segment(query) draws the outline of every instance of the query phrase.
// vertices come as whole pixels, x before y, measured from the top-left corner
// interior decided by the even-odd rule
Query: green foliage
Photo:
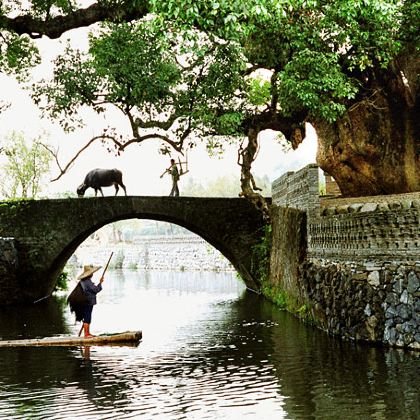
[[[56,283],[55,290],[64,290],[62,291],[68,290],[68,278],[69,276],[67,272],[63,271],[59,276]]]
[[[170,52],[171,37],[164,34],[163,28],[156,27],[153,21],[134,26],[126,24],[109,26],[109,30],[104,30],[99,36],[91,37],[90,53],[93,59],[89,63],[94,74],[107,80],[107,88],[109,93],[108,100],[113,103],[122,101],[129,106],[138,106],[143,112],[147,104],[162,105],[167,103],[172,96],[171,90],[175,87],[180,80],[180,72],[174,59]]]
[[[288,297],[286,293],[284,291],[274,287],[266,283],[261,287],[262,294],[274,303],[280,308],[283,309],[287,309],[288,303]]]
[[[131,270],[137,270],[138,268],[138,264],[136,262],[132,261],[129,264],[128,268]]]
[[[231,175],[220,176],[210,179],[207,183],[203,184],[197,182],[191,177],[186,180],[185,184],[182,184],[182,193],[184,196],[203,197],[237,197],[240,191],[240,182],[235,174],[229,174]],[[266,197],[271,196],[271,182],[267,176],[261,178],[256,175],[255,180],[257,184],[262,190],[262,195]]]
[[[9,74],[14,74],[18,80],[22,81],[28,78],[30,69],[40,63],[40,56],[36,47],[28,37],[24,36],[18,36],[17,34],[10,32],[3,32],[0,30],[1,41],[0,42],[0,71]]]
[[[248,19],[243,23],[245,36],[242,42],[247,57],[251,63],[256,63],[261,67],[274,70],[277,74],[276,81],[271,90],[272,95],[278,95],[279,106],[286,116],[291,116],[301,113],[308,113],[310,118],[321,118],[330,122],[334,121],[344,113],[360,93],[369,94],[363,87],[371,69],[386,69],[391,61],[398,55],[402,48],[401,35],[407,33],[407,27],[410,27],[410,41],[417,39],[413,29],[416,25],[418,30],[419,14],[412,2],[378,1],[355,2],[351,0],[328,1],[324,2],[301,0],[292,0],[277,2],[258,0],[248,12]]]
[[[248,33],[251,40],[251,49],[262,45],[262,55],[258,57],[266,62],[270,57],[276,61],[269,64],[285,66],[287,60],[293,59],[294,54],[305,49],[321,53],[335,52],[346,58],[343,64],[343,71],[347,65],[353,67],[357,66],[363,71],[367,62],[372,66],[381,61],[385,65],[398,53],[400,46],[399,34],[405,30],[402,26],[403,18],[407,12],[402,13],[407,4],[412,2],[396,2],[392,0],[368,1],[357,2],[350,0],[326,1],[321,3],[316,0],[292,0],[281,2],[275,2],[259,0],[251,11],[249,20],[245,24],[248,28]],[[269,54],[274,51],[281,53],[276,60],[274,54]],[[411,20],[415,22],[419,15],[412,15]]]
[[[326,195],[326,185],[327,184],[319,182],[319,195],[322,196]]]
[[[314,319],[309,305],[305,304],[300,304],[297,299],[292,296],[288,293],[282,288],[278,285],[274,286],[267,283],[263,285],[261,290],[263,295],[271,301],[277,306],[281,309],[286,310],[296,315],[300,318],[305,322],[309,324],[314,324]]]
[[[1,166],[1,170],[4,174],[0,179],[0,191],[3,196],[9,199],[18,197],[27,198],[29,197],[36,198],[41,191],[44,179],[50,168],[51,156],[50,152],[44,147],[41,141],[41,136],[33,140],[29,146],[26,141],[22,132],[11,132],[3,141],[3,153],[5,157],[5,161]]]
[[[356,87],[350,79],[342,73],[338,61],[340,55],[331,53],[327,54],[322,54],[312,51],[304,50],[297,53],[293,59],[285,66],[284,70],[280,76],[278,90],[283,105],[283,109],[286,115],[290,115],[301,110],[309,110],[313,116],[319,116],[330,122],[334,121],[345,112],[346,108],[344,100],[354,98],[357,91]]]
[[[259,244],[255,245],[252,249],[252,261],[251,270],[254,276],[258,278],[261,283],[261,290],[262,294],[282,309],[286,309],[291,312],[296,314],[301,318],[307,322],[312,322],[312,317],[310,309],[307,305],[301,305],[296,298],[291,295],[279,285],[272,285],[269,278],[270,266],[270,260],[272,241],[272,225],[265,225],[263,229],[263,235]]]
[[[197,40],[191,42],[187,35],[169,29],[158,20],[154,19],[131,24],[109,24],[96,35],[90,37],[89,54],[83,54],[68,47],[63,55],[59,56],[55,62],[54,80],[46,80],[34,86],[33,98],[51,118],[58,119],[66,130],[71,130],[81,125],[82,121],[78,112],[84,106],[89,106],[99,113],[106,112],[108,106],[115,106],[127,116],[135,137],[140,138],[144,131],[151,128],[165,130],[168,136],[182,137],[186,130],[198,136],[215,131],[223,135],[237,134],[242,120],[241,108],[242,104],[237,95],[243,83],[241,72],[244,64],[237,45],[224,42],[217,42],[203,34],[197,34]]]
[[[15,13],[20,12],[23,10],[30,16],[35,17],[39,19],[46,19],[52,15],[64,12],[68,12],[75,10],[78,2],[74,0],[31,0],[29,8],[26,2],[11,0],[3,0],[1,6],[4,14],[9,13]]]
[[[295,0],[276,2],[266,0],[252,1],[207,0],[200,2],[189,0],[176,0],[164,2],[153,0],[149,3],[156,18],[141,21],[136,24],[107,25],[98,35],[91,37],[90,56],[86,57],[68,49],[56,62],[55,83],[36,90],[36,98],[44,96],[49,104],[47,108],[53,118],[60,117],[66,129],[80,122],[74,115],[81,105],[88,105],[102,113],[107,102],[123,109],[136,108],[141,114],[153,119],[156,115],[174,110],[182,123],[188,122],[196,130],[206,127],[220,135],[228,136],[241,134],[245,114],[258,112],[253,107],[270,103],[272,95],[277,95],[283,113],[288,116],[307,111],[312,118],[322,118],[332,122],[341,116],[356,97],[362,83],[353,71],[362,72],[374,67],[385,68],[401,49],[401,33],[414,35],[413,23],[407,31],[402,26],[408,19],[408,13],[414,13],[412,21],[418,16],[418,6],[409,2],[379,1],[356,2],[349,0],[326,2]],[[254,78],[245,81],[241,74],[246,64],[277,71],[274,84]],[[127,7],[136,7],[136,2],[125,2]],[[220,42],[217,37],[222,37],[233,42]]]
[[[247,91],[248,95],[248,99],[251,104],[258,106],[265,105],[270,102],[271,98],[271,84],[270,82],[259,77],[251,78],[248,82]]]
[[[297,314],[302,318],[307,318],[310,314],[310,309],[308,305],[304,304],[297,309]]]
[[[235,276],[237,279],[238,280],[244,284],[245,284],[245,283],[243,279],[239,273],[237,272],[236,271]]]
[[[109,266],[115,269],[121,269],[123,268],[124,256],[124,252],[122,248],[120,248],[117,252],[115,256]]]
[[[276,115],[296,118],[299,122],[320,119],[333,122],[356,102],[372,95],[373,81],[380,86],[399,72],[389,72],[400,53],[410,59],[419,48],[419,29],[420,7],[418,1],[372,0],[329,0],[321,2],[317,0],[202,0],[149,0],[99,0],[100,4],[115,11],[114,19],[118,22],[120,10],[133,11],[140,9],[151,13],[142,20],[103,25],[101,30],[90,37],[90,49],[87,55],[69,48],[55,62],[54,80],[44,82],[34,88],[34,98],[52,118],[59,120],[65,129],[70,130],[84,123],[78,113],[86,105],[101,114],[114,105],[127,116],[135,138],[140,139],[144,130],[153,128],[167,138],[183,139],[189,135],[196,138],[219,137],[208,142],[208,148],[218,151],[223,142],[245,134],[249,124],[256,124],[259,130],[258,116]],[[0,71],[26,76],[28,70],[39,62],[36,47],[28,36],[15,34],[3,22],[1,17],[27,14],[46,21],[54,15],[70,13],[79,7],[74,0],[34,0],[27,4],[4,0],[0,4]],[[252,76],[253,69],[264,69],[273,75],[270,81],[262,81]]]
[[[149,0],[153,12],[159,15],[164,19],[174,22],[178,28],[187,28],[196,27],[206,32],[211,32],[217,36],[223,38],[237,38],[241,29],[240,20],[245,16],[248,4],[248,0],[203,0],[199,1],[191,0],[171,0],[167,1],[153,0]]]
[[[414,50],[418,52],[420,48],[420,3],[416,0],[403,1],[401,12],[401,21],[400,28],[401,32],[400,34],[401,45],[405,45],[407,49],[414,47]],[[407,48],[408,45],[410,48]]]
[[[241,127],[243,119],[243,115],[239,112],[227,112],[219,117],[215,120],[213,125],[216,126],[218,132],[222,135],[229,135],[227,136],[239,135],[243,129]]]

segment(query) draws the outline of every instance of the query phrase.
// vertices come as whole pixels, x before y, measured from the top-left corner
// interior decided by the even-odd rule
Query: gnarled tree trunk
[[[256,184],[251,171],[252,164],[256,158],[259,148],[258,137],[259,131],[253,127],[248,130],[247,143],[245,147],[241,144],[238,153],[238,163],[241,167],[241,191],[240,196],[243,196],[253,204],[260,210],[261,210],[265,219],[269,221],[269,208],[266,200],[261,194],[256,191],[262,191]]]
[[[335,178],[344,196],[357,196],[387,194],[420,191],[420,103],[417,93],[419,63],[410,67],[405,66],[405,71],[394,68],[381,75],[375,75],[377,84],[375,92],[372,96],[353,105],[342,118],[331,124],[324,121],[311,121],[318,133],[318,145],[317,162],[323,170]]]

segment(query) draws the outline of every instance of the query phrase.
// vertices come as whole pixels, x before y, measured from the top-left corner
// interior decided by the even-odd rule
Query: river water
[[[124,418],[191,419],[419,419],[420,357],[418,353],[370,347],[336,339],[301,323],[292,316],[256,295],[247,291],[232,273],[150,272],[114,270],[108,273],[93,314],[91,330],[95,334],[132,330],[143,330],[143,339],[137,347],[127,346],[0,348],[0,419],[120,419]],[[56,297],[28,307],[0,309],[0,339],[12,339],[77,334],[79,329],[65,304],[65,298]]]

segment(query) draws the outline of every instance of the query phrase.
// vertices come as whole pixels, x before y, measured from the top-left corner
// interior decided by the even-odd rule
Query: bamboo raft
[[[138,344],[142,337],[142,331],[127,331],[127,332],[112,334],[105,334],[87,338],[81,337],[48,337],[40,339],[7,340],[3,341],[0,341],[0,347],[32,346],[81,346],[104,345],[109,345]]]

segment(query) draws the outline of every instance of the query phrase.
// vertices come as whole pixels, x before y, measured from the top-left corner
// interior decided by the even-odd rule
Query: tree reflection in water
[[[281,311],[259,296],[244,291],[230,274],[152,273],[126,272],[124,276],[110,275],[95,313],[94,322],[98,331],[117,330],[122,324],[129,327],[141,325],[144,338],[138,347],[112,347],[0,348],[0,412],[13,418],[44,417],[56,412],[56,418],[67,418],[76,416],[120,418],[129,414],[173,418],[218,418],[236,419],[240,416],[254,418],[412,418],[418,416],[419,354],[365,346],[336,339],[302,323],[289,314]],[[78,328],[61,300],[53,300],[30,308],[0,310],[2,339],[23,338],[74,333]]]

